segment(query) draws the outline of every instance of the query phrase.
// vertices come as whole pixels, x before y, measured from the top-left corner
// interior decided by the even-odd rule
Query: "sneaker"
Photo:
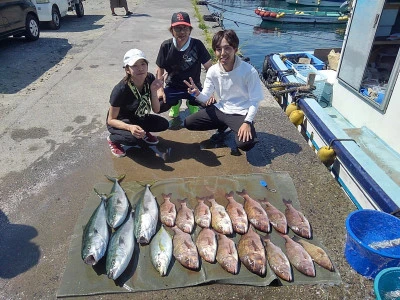
[[[199,106],[194,105],[190,105],[188,102],[187,104],[189,111],[190,114],[193,114],[199,111]]]
[[[126,16],[127,16],[134,14],[130,11],[129,10],[126,14]]]
[[[147,131],[145,135],[142,139],[148,144],[154,145],[159,143],[159,140],[154,136],[148,132]]]
[[[108,144],[111,150],[111,152],[114,156],[119,157],[124,157],[126,154],[125,150],[122,148],[121,144],[116,143],[111,141],[109,137],[109,135],[107,138]]]
[[[225,138],[232,130],[227,126],[224,126],[226,127],[217,130],[209,139],[215,142],[222,142]]]
[[[182,103],[182,100],[179,100],[178,104],[171,107],[169,112],[169,116],[173,118],[175,118],[179,116],[180,111],[180,107]]]
[[[113,14],[112,12],[112,16],[116,16],[118,15],[114,12]]]

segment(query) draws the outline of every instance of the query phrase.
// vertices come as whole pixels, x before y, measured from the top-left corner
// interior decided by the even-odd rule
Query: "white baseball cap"
[[[123,60],[123,67],[126,67],[127,65],[132,66],[139,60],[142,59],[146,60],[147,63],[149,63],[145,55],[141,50],[137,49],[131,49],[125,53]]]

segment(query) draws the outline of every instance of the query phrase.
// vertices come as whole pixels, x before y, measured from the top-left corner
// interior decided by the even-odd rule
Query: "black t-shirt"
[[[166,81],[166,85],[173,88],[186,90],[187,88],[183,80],[189,81],[189,77],[191,77],[196,85],[201,88],[200,76],[201,74],[201,65],[207,63],[211,58],[211,56],[201,41],[192,37],[188,48],[184,51],[178,51],[178,50],[173,43],[173,38],[165,41],[161,44],[156,63],[159,67],[165,69],[168,73],[168,77]]]
[[[111,106],[120,108],[119,114],[117,117],[118,120],[128,119],[132,119],[136,117],[135,114],[139,106],[140,100],[136,97],[127,83],[122,80],[113,88],[110,98],[110,102],[109,100]],[[155,76],[149,72],[145,80],[145,84],[151,85],[151,83],[155,80]]]

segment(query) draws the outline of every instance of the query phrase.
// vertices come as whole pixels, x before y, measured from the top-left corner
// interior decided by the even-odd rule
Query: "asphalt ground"
[[[134,14],[131,18],[112,17],[106,0],[84,2],[86,16],[82,20],[70,15],[64,19],[60,32],[42,30],[41,39],[34,43],[26,43],[19,40],[0,41],[0,191],[0,299],[54,299],[66,264],[68,251],[75,224],[95,184],[108,182],[104,175],[126,174],[127,181],[153,181],[176,177],[211,176],[279,171],[288,172],[294,182],[302,210],[309,220],[340,274],[342,281],[341,285],[302,285],[258,287],[237,285],[210,284],[186,288],[131,294],[137,299],[194,299],[373,299],[372,282],[357,274],[347,263],[344,257],[344,248],[346,239],[345,220],[348,214],[356,208],[317,157],[302,136],[265,89],[265,98],[256,117],[256,127],[260,140],[254,150],[234,157],[229,147],[213,149],[200,149],[200,142],[206,140],[212,132],[189,132],[178,127],[160,134],[160,147],[172,148],[170,158],[166,162],[152,151],[131,151],[129,157],[119,159],[112,156],[106,142],[107,133],[105,119],[110,91],[123,75],[122,56],[129,48],[140,48],[148,55],[151,72],[156,70],[155,60],[161,42],[170,36],[168,29],[172,13],[180,10],[189,12],[194,27],[193,36],[204,39],[195,17],[193,3],[187,0],[155,1],[127,1]],[[124,294],[92,297],[102,299],[122,299],[128,296]],[[202,14],[208,14],[206,6],[198,6]],[[123,14],[122,8],[116,13]]]

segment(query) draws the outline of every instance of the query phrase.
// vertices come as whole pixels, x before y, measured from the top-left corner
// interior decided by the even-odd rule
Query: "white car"
[[[84,9],[83,7],[82,0],[31,0],[36,7],[40,23],[41,22],[48,22],[51,29],[55,29],[56,30],[60,28],[61,24],[61,18],[67,15],[68,11],[73,11],[75,10],[77,17],[83,17],[84,13]]]

